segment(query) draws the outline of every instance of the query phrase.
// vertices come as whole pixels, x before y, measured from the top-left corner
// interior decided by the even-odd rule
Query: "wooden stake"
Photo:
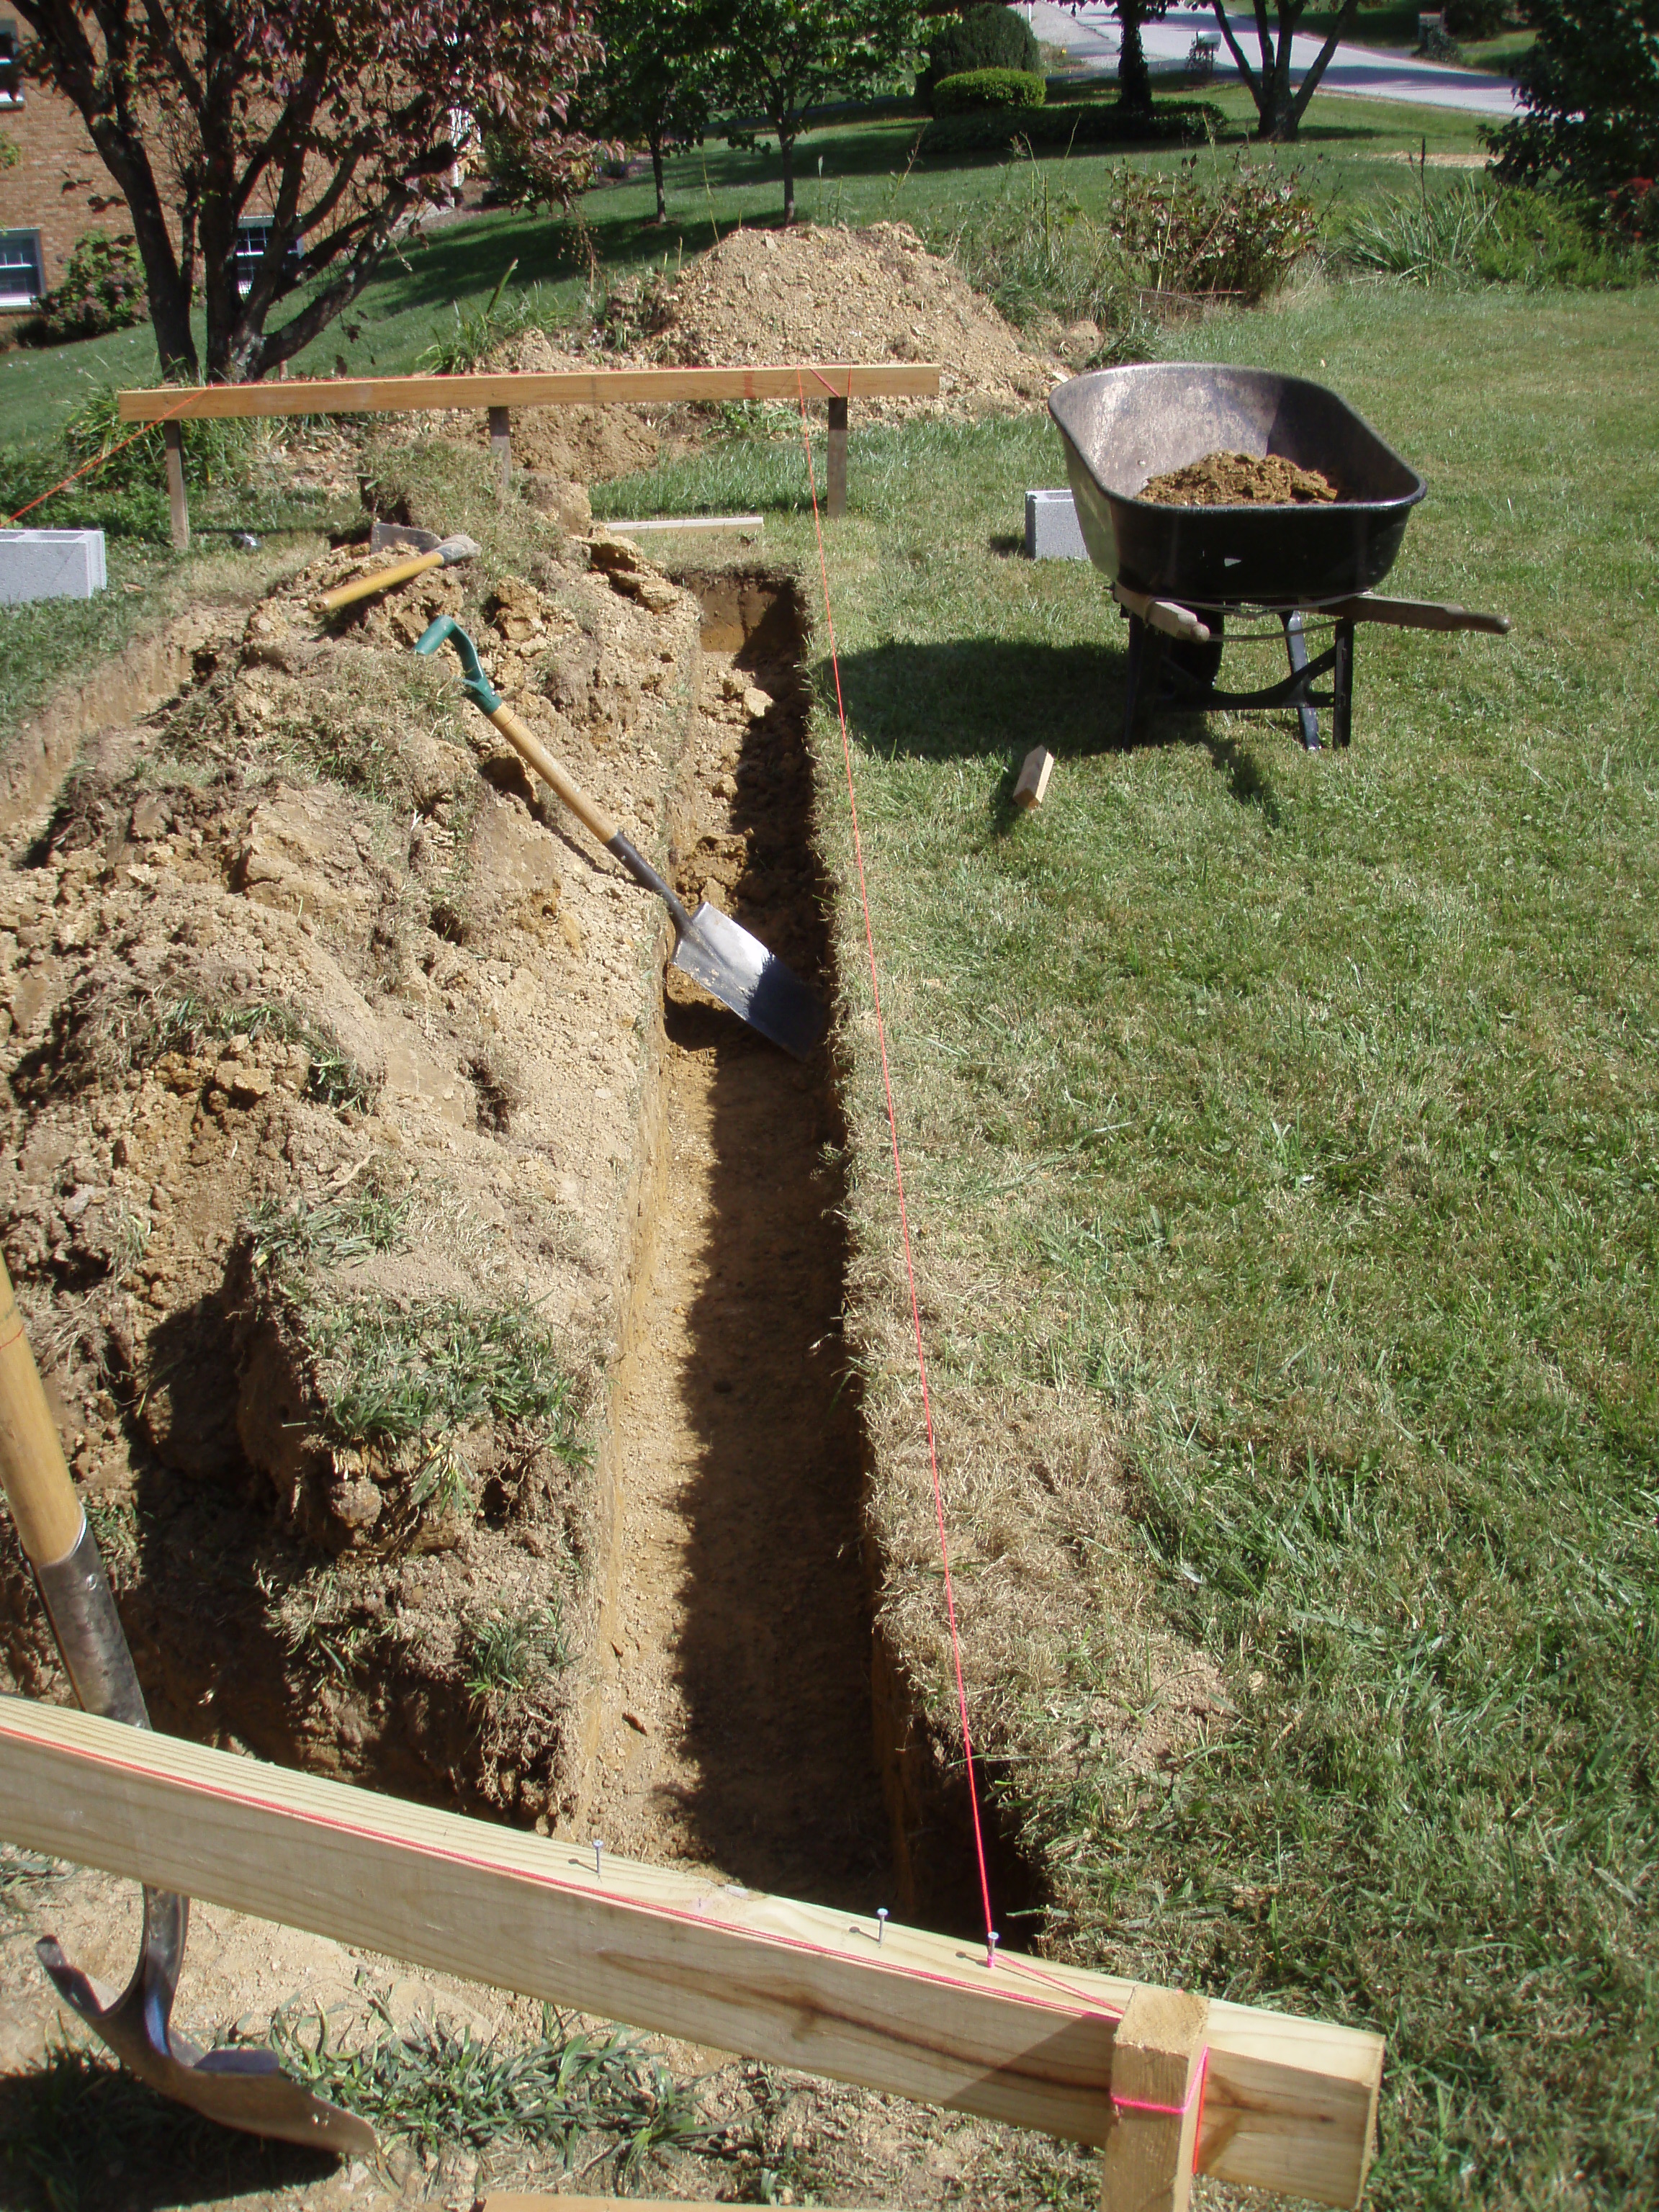
[[[1040,745],[1032,749],[1025,757],[1012,793],[1014,804],[1025,811],[1034,811],[1043,800],[1054,763],[1052,752]]]
[[[181,425],[177,419],[170,419],[163,424],[167,478],[171,511],[172,543],[180,552],[187,548],[190,538],[190,526],[184,472]]]
[[[1140,1986],[1118,1978],[1003,1953],[988,1970],[981,1945],[898,1926],[833,1910],[722,1886],[717,1877],[630,1863],[607,1852],[597,1871],[592,1851],[111,1723],[89,1714],[0,1696],[0,1838],[160,1887],[635,2026],[1082,2142],[1103,2142],[1113,2130],[1108,2083],[1129,2095],[1113,2045]],[[1384,2046],[1379,2035],[1220,2002],[1210,2008],[1202,2169],[1219,2178],[1342,2206],[1357,2203],[1370,2157]]]
[[[1102,2154],[1102,2212],[1186,2212],[1194,2165],[1208,2013],[1205,2000],[1190,1993],[1142,1985],[1137,1988],[1119,2024],[1114,2048],[1110,2089],[1115,2123]]]
[[[843,516],[846,510],[848,401],[845,397],[831,397],[828,403],[827,514],[831,518]]]
[[[489,441],[492,456],[499,466],[501,488],[504,494],[510,486],[511,459],[510,415],[507,406],[493,405],[488,411]]]

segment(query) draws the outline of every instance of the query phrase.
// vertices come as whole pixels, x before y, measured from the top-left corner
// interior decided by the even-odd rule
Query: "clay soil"
[[[1335,501],[1341,495],[1337,486],[1319,471],[1300,468],[1280,455],[1254,456],[1220,449],[1177,470],[1150,478],[1136,495],[1152,503],[1182,506],[1311,504]]]

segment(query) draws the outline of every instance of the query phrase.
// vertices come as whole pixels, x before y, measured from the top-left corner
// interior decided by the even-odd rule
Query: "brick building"
[[[31,312],[41,290],[59,283],[76,240],[90,232],[101,231],[112,236],[131,234],[126,207],[71,104],[49,88],[24,78],[17,60],[20,24],[4,14],[4,0],[0,0],[0,129],[18,149],[17,163],[0,171],[0,315],[12,317]]]
[[[90,233],[131,238],[131,222],[125,199],[99,156],[75,106],[49,85],[25,76],[18,61],[20,24],[5,14],[5,0],[0,0],[0,130],[17,149],[18,161],[0,171],[0,328],[33,312],[41,293],[60,284],[76,241]],[[252,266],[265,251],[267,224],[257,215],[242,221],[236,258]]]

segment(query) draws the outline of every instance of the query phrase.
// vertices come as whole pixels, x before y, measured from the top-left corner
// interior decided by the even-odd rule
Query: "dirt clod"
[[[1177,470],[1150,478],[1137,495],[1148,502],[1178,506],[1287,505],[1334,501],[1340,497],[1339,488],[1321,472],[1300,468],[1281,455],[1253,456],[1237,451],[1218,450]]]

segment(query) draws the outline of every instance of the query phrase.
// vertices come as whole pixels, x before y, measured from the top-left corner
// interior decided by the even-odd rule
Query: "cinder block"
[[[1027,490],[1025,496],[1025,553],[1031,559],[1057,558],[1085,560],[1089,557],[1078,520],[1070,489]]]
[[[0,529],[0,604],[17,604],[58,598],[88,599],[106,587],[105,537],[102,530]]]

